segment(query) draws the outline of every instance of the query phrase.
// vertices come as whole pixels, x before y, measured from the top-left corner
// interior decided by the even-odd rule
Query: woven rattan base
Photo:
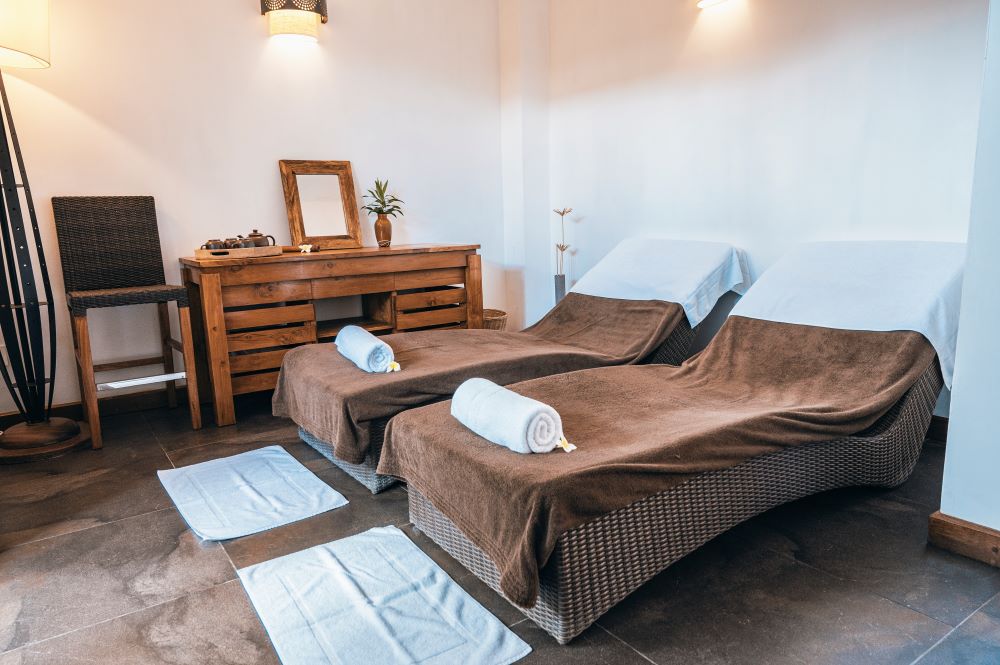
[[[335,456],[332,444],[316,437],[304,429],[299,428],[299,435],[301,439],[375,494],[379,493],[396,484],[397,479],[375,473],[380,458],[385,428],[388,423],[388,419],[373,420],[370,438],[370,448],[365,460],[360,464],[350,464],[339,459]],[[663,364],[680,365],[686,358],[695,335],[685,316],[668,338],[643,364]]]
[[[335,465],[370,490],[373,494],[377,494],[398,483],[398,479],[375,473],[381,453],[387,420],[373,421],[369,451],[364,461],[360,464],[354,464],[348,463],[336,457],[333,450],[333,445],[318,438],[299,427],[299,435],[301,439],[328,459]]]
[[[646,358],[642,360],[640,364],[655,364],[680,365],[687,359],[696,334],[694,329],[692,329],[686,316],[684,316],[661,346]]]
[[[793,447],[747,461],[732,468],[704,474],[563,534],[541,576],[537,605],[523,612],[562,644],[569,642],[620,601],[666,567],[737,524],[780,504],[839,487],[861,485],[893,487],[905,482],[915,467],[941,385],[936,363],[889,413],[865,433],[836,440]],[[409,491],[410,516],[415,526],[499,593],[498,571],[492,561],[422,495],[411,487]]]

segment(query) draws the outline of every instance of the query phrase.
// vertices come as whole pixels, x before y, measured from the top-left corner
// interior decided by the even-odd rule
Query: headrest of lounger
[[[910,330],[922,333],[937,350],[946,384],[951,387],[966,249],[964,244],[908,241],[882,241],[878,242],[826,242],[805,244],[788,253],[766,271],[733,310],[730,315],[782,322],[842,329],[884,331]]]
[[[578,281],[571,291],[589,295],[628,300],[658,300],[677,303],[683,306],[692,327],[698,325],[711,310],[722,295],[731,290],[744,294],[751,281],[746,256],[743,251],[725,243],[648,238],[630,238],[621,242]]]

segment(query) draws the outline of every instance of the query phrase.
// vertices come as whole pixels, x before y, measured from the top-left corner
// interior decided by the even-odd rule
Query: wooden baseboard
[[[101,415],[105,416],[128,413],[166,407],[167,403],[166,390],[158,389],[105,397],[101,398],[98,403]],[[83,419],[83,408],[79,402],[75,402],[52,406],[52,416],[69,418],[78,421]],[[5,429],[23,420],[18,412],[0,414],[0,429]],[[186,386],[177,386],[177,404],[186,405],[187,401]]]
[[[949,423],[949,418],[936,415],[932,417],[929,429],[926,438],[943,443],[946,443]]]
[[[1000,531],[953,517],[937,511],[929,517],[929,542],[936,546],[985,563],[994,567],[1000,567]]]

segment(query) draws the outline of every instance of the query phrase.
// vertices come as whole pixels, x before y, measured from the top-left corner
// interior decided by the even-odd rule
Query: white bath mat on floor
[[[192,531],[205,540],[221,540],[239,537],[278,527],[346,505],[348,501],[312,473],[280,446],[271,446],[265,448],[176,469],[157,472],[161,483]]]
[[[347,538],[238,570],[238,574],[283,664],[302,665],[338,664],[505,665],[525,657],[532,649],[472,598],[396,527],[381,527]]]

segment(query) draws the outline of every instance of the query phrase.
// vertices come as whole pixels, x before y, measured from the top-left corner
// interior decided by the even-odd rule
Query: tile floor
[[[77,453],[48,462],[0,468],[0,665],[83,663],[122,664],[159,663],[232,665],[278,662],[235,574],[235,569],[382,525],[399,525],[474,596],[535,648],[525,664],[873,663],[1000,663],[1000,571],[926,545],[926,518],[938,505],[944,448],[928,441],[914,478],[897,490],[854,489],[832,492],[781,507],[743,525],[682,560],[633,594],[569,646],[560,646],[408,524],[405,490],[398,488],[374,497],[297,439],[291,423],[270,417],[267,396],[252,396],[239,401],[240,426],[189,431],[185,412],[162,410],[105,419],[106,445],[104,451]],[[352,501],[342,509],[264,533],[220,544],[200,542],[186,527],[160,487],[154,472],[278,443]]]

